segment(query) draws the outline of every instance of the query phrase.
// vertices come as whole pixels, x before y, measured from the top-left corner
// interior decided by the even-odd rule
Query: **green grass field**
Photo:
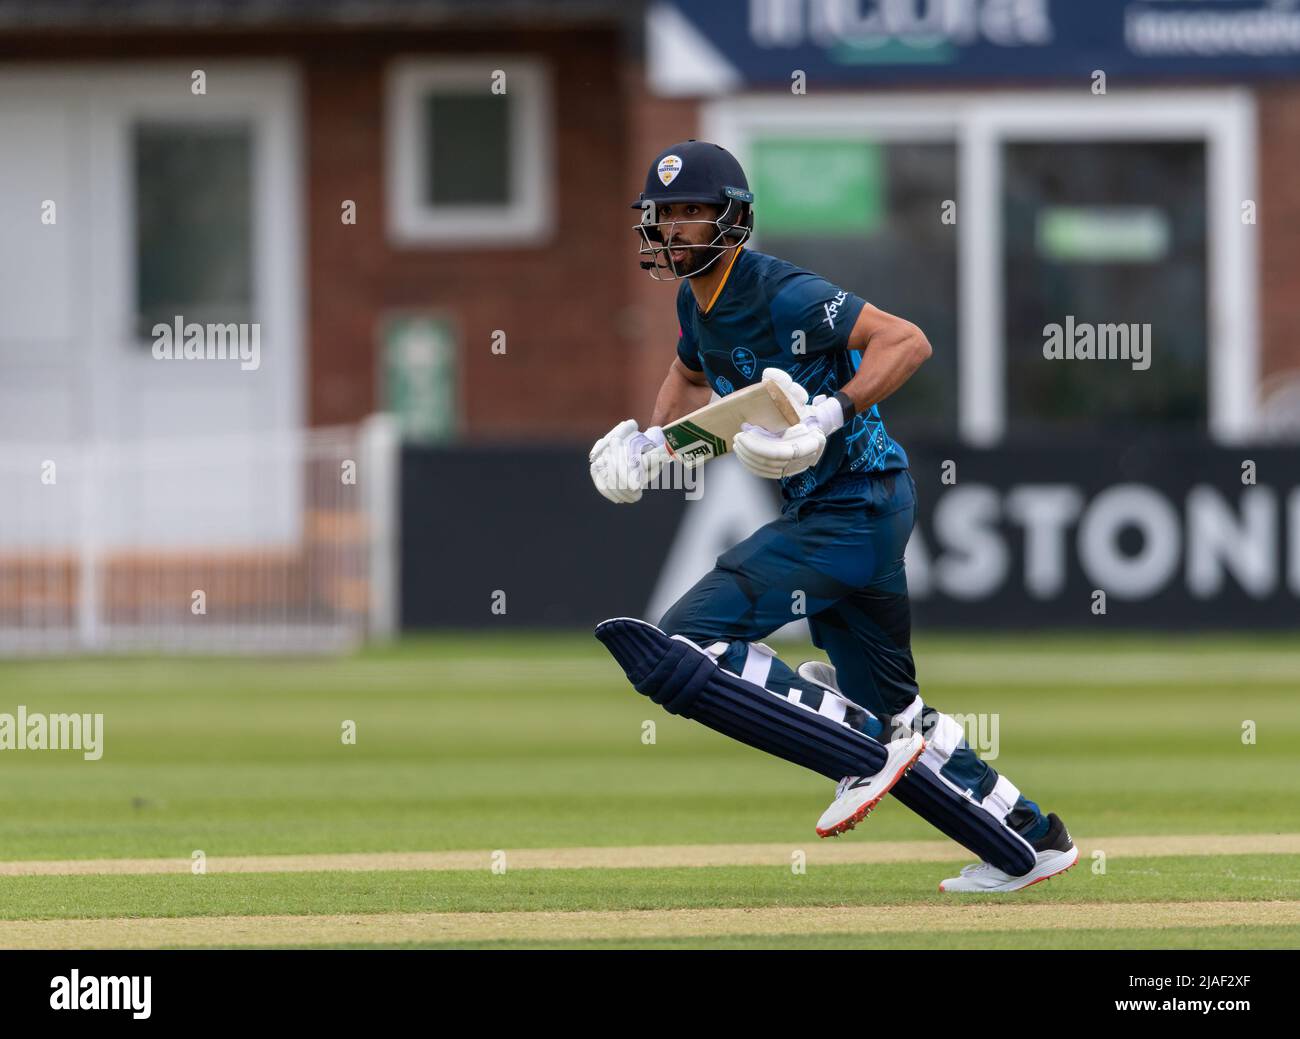
[[[926,699],[952,714],[997,713],[999,770],[1069,825],[1084,854],[1072,872],[1013,896],[943,896],[936,884],[972,858],[892,800],[839,842],[819,842],[812,826],[832,794],[830,783],[664,713],[628,688],[619,670],[591,636],[436,636],[339,659],[277,660],[95,659],[0,663],[0,711],[103,713],[104,758],[85,762],[77,752],[0,751],[0,945],[347,945],[487,947],[1034,947],[1297,947],[1300,930],[1300,649],[1284,638],[929,637],[916,645]],[[190,870],[196,851],[211,864],[205,874]],[[345,721],[356,723],[355,746],[341,739]],[[781,647],[787,660],[810,655],[800,647]],[[1254,723],[1255,743],[1242,742],[1245,722]],[[643,741],[644,722],[655,722],[654,742]]]

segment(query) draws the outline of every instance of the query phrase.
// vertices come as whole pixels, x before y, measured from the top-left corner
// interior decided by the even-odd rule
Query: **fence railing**
[[[0,444],[0,655],[123,651],[243,653],[326,651],[348,648],[369,634],[388,634],[394,629],[393,501],[397,483],[394,436],[389,422],[378,416],[362,426],[86,445]]]

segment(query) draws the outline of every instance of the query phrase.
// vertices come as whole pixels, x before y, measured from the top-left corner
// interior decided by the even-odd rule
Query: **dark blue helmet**
[[[740,246],[752,234],[754,198],[740,163],[727,150],[716,144],[691,139],[673,145],[658,154],[650,165],[644,189],[632,206],[642,210],[642,220],[636,228],[643,241],[641,266],[661,281],[694,276],[709,268],[726,250]],[[683,245],[682,249],[712,250],[712,257],[695,270],[681,271],[670,255],[667,244],[680,224],[713,224],[717,231],[711,241],[701,244]],[[722,207],[716,220],[659,220],[658,206],[688,202],[705,203]]]

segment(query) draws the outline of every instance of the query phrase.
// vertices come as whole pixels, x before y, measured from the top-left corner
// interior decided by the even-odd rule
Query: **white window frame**
[[[552,231],[552,152],[553,122],[549,73],[544,63],[522,56],[479,57],[471,61],[420,57],[395,58],[388,66],[386,92],[386,177],[388,232],[397,245],[523,245],[543,243]],[[423,199],[425,141],[422,101],[430,88],[480,87],[484,92],[490,91],[495,71],[503,71],[510,104],[510,201],[504,205],[430,205]]]
[[[1207,416],[1210,435],[1221,444],[1243,443],[1261,431],[1257,402],[1259,368],[1257,242],[1254,225],[1242,224],[1241,203],[1256,198],[1256,120],[1253,96],[1246,87],[1128,91],[1121,97],[1050,89],[962,94],[873,92],[814,97],[746,95],[709,102],[701,113],[702,136],[731,148],[743,164],[749,162],[753,138],[762,135],[824,137],[858,133],[883,141],[954,141],[958,149],[958,428],[965,443],[987,447],[1003,441],[1006,427],[1006,359],[1003,338],[1002,145],[1010,141],[1203,139],[1206,147],[1207,253]],[[761,232],[762,198],[755,203]]]

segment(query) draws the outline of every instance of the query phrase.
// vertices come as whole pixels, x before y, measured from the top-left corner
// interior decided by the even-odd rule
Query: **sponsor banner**
[[[884,0],[660,0],[647,11],[648,67],[653,88],[664,94],[708,94],[754,86],[790,86],[793,70],[802,70],[811,83],[847,85],[884,82],[913,83],[1085,79],[1096,69],[1122,78],[1249,78],[1300,74],[1300,4],[1287,0],[951,0],[944,2],[896,2]]]
[[[1095,440],[1067,448],[1019,447],[992,451],[909,449],[920,496],[920,517],[908,551],[909,582],[919,621],[937,626],[1018,627],[1119,624],[1151,628],[1288,628],[1300,626],[1300,453],[1275,447],[1222,449],[1195,442],[1144,439],[1127,442]],[[1106,616],[1093,613],[1097,591],[1105,592]],[[952,463],[956,483],[944,484],[945,461]]]
[[[641,612],[688,504],[682,491],[651,491],[636,505],[616,505],[603,499],[592,486],[586,457],[591,444],[550,447],[520,446],[445,448],[406,444],[401,460],[401,623],[406,630],[439,627],[567,627],[591,625],[611,615]]]
[[[985,451],[907,441],[921,503],[907,561],[916,622],[919,627],[1028,628],[1113,625],[1135,628],[1294,628],[1300,625],[1300,451],[1278,447],[1219,448],[1194,439],[1169,442],[1144,437],[1141,441],[1091,440],[1070,447],[1018,446]],[[402,549],[404,627],[583,626],[615,614],[656,618],[710,568],[717,555],[778,514],[776,487],[749,475],[730,457],[708,463],[694,489],[651,489],[634,505],[614,506],[594,492],[587,472],[586,447],[440,449],[408,445],[403,454]]]

